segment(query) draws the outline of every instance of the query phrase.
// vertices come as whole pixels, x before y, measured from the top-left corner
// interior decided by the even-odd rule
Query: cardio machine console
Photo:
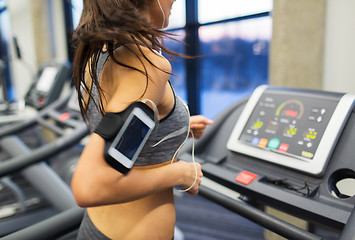
[[[350,94],[345,94],[325,92],[319,92],[303,90],[302,91],[266,86],[260,86],[254,91],[239,118],[227,143],[227,149],[244,154],[316,176],[321,176],[325,169],[328,161],[341,133],[343,126],[352,110],[355,96]]]

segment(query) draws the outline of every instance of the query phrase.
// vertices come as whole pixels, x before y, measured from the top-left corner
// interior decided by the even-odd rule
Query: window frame
[[[0,60],[3,62],[4,66],[3,73],[4,75],[2,80],[1,78],[1,92],[3,100],[10,102],[14,101],[15,100],[15,96],[13,88],[13,84],[11,76],[10,66],[9,63],[10,59],[9,54],[9,39],[5,39],[1,23],[0,26]],[[6,1],[4,5],[0,9],[0,20],[2,16],[2,15],[8,11]],[[9,21],[10,23],[10,18]]]
[[[186,41],[185,50],[185,54],[188,56],[201,56],[200,50],[199,28],[203,26],[239,21],[256,18],[271,16],[271,11],[262,12],[258,13],[220,20],[203,23],[199,23],[198,18],[198,0],[185,0],[186,24],[184,27],[172,28],[166,29],[169,33],[170,31],[185,30]],[[201,64],[199,58],[197,57],[190,59],[184,59],[186,71],[186,83],[187,99],[191,115],[198,115],[201,111],[201,95],[200,78]],[[65,12],[66,26],[68,37],[68,46],[71,46],[70,41],[70,37],[73,31],[73,17],[71,9],[72,5],[70,0],[64,2],[63,0]],[[71,48],[68,49],[70,62],[73,58],[73,53]]]
[[[270,11],[247,15],[237,17],[203,23],[199,23],[198,18],[198,0],[186,0],[186,24],[185,28],[186,34],[186,42],[190,44],[185,46],[185,54],[189,56],[201,56],[200,47],[199,32],[199,28],[203,26],[239,21],[250,19],[263,17],[270,16]],[[194,115],[200,114],[201,110],[201,82],[200,78],[201,64],[199,58],[189,59],[185,60],[186,73],[187,98],[191,114]],[[179,30],[177,29],[168,29],[171,30]]]

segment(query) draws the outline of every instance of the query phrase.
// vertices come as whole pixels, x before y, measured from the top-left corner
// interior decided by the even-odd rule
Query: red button
[[[70,114],[66,112],[64,113],[62,113],[59,117],[59,121],[63,122],[64,121],[70,118]]]
[[[286,152],[288,151],[289,145],[288,144],[282,143],[279,148],[279,151]]]
[[[43,105],[45,102],[46,101],[42,98],[38,99],[38,101],[39,105]]]
[[[240,183],[247,185],[249,185],[254,179],[258,177],[258,175],[244,170],[245,171],[243,171],[237,176],[235,180]]]

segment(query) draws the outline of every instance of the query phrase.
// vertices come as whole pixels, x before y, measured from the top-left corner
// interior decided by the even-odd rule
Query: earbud
[[[162,28],[164,28],[165,22],[165,14],[162,7],[160,3],[160,0],[157,0],[157,2],[159,6],[162,13],[163,19]]]

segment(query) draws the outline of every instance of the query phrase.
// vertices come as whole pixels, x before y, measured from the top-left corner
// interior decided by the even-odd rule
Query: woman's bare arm
[[[98,134],[92,134],[89,141],[84,150],[80,158],[75,172],[72,179],[72,190],[77,203],[80,207],[90,207],[111,204],[121,203],[138,199],[156,192],[159,192],[175,186],[180,186],[184,188],[190,187],[195,179],[195,171],[193,163],[179,162],[156,168],[142,169],[133,169],[126,175],[121,174],[109,166],[105,161],[103,157],[104,141]],[[197,194],[201,180],[202,174],[200,165],[196,162],[198,171],[198,179],[196,183],[189,193],[193,195]]]

